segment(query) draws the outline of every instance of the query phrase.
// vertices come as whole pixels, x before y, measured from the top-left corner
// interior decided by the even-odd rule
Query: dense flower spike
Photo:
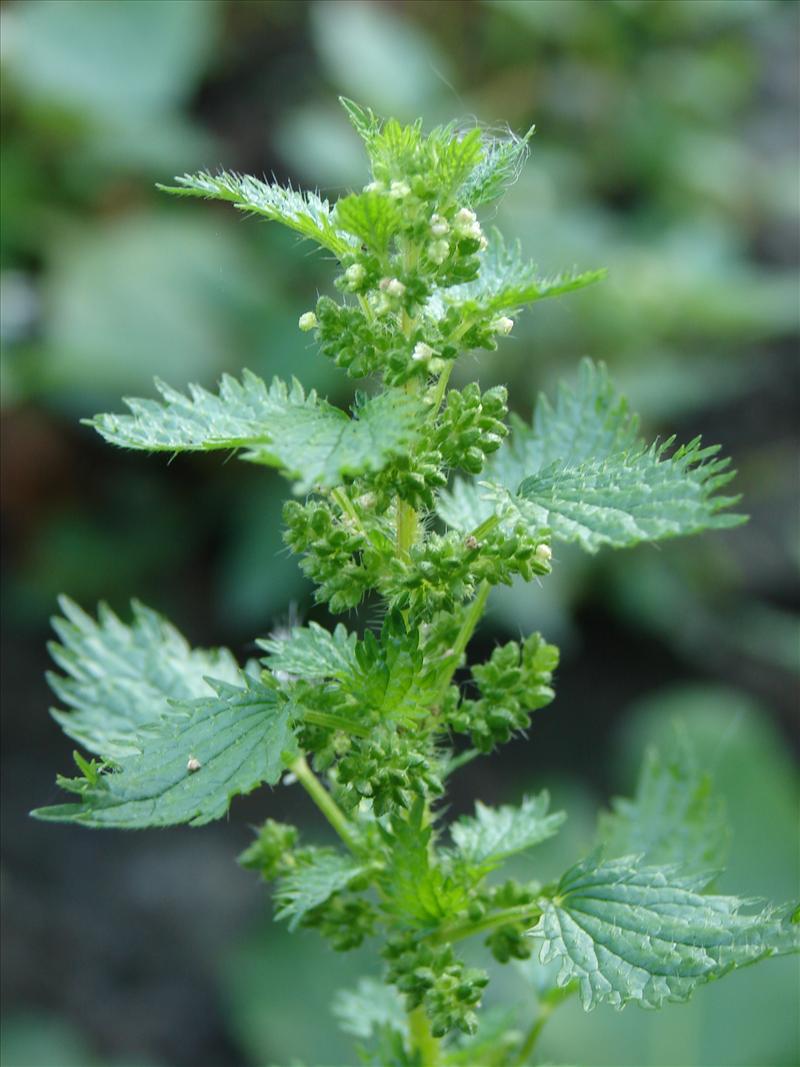
[[[578,985],[585,1003],[684,999],[695,985],[763,957],[796,949],[800,927],[781,911],[743,915],[736,899],[704,896],[705,882],[675,867],[685,857],[694,866],[711,858],[721,832],[705,779],[676,775],[674,762],[652,758],[635,803],[619,803],[600,825],[614,860],[590,857],[554,885],[485,880],[510,857],[530,850],[558,831],[564,813],[549,812],[546,793],[455,820],[442,846],[436,806],[457,766],[531,728],[533,713],[550,703],[558,652],[537,633],[499,647],[465,679],[458,673],[493,586],[547,577],[556,562],[552,540],[574,541],[589,551],[684,535],[741,521],[724,510],[735,499],[718,493],[732,476],[713,448],[646,444],[603,368],[584,361],[576,388],[562,387],[555,405],[540,399],[531,427],[517,419],[509,436],[505,388],[448,388],[453,364],[468,349],[496,350],[527,305],[594,283],[601,272],[540,277],[518,247],[485,228],[478,211],[516,178],[530,139],[449,125],[427,133],[342,101],[370,156],[371,173],[364,187],[332,205],[317,195],[230,173],[184,175],[170,193],[219,199],[316,242],[338,264],[331,290],[299,317],[298,330],[315,338],[323,355],[364,386],[346,412],[293,383],[225,376],[217,393],[192,385],[186,394],[158,382],[159,400],[128,399],[128,415],[101,414],[89,422],[111,443],[148,452],[235,451],[252,463],[278,468],[296,495],[284,505],[285,542],[314,584],[316,602],[337,615],[368,604],[368,625],[295,625],[260,640],[263,657],[241,669],[227,650],[193,650],[171,625],[138,604],[130,627],[104,607],[96,621],[65,599],[52,653],[61,670],[50,682],[66,710],[54,712],[66,732],[98,759],[75,756],[80,776],[59,781],[73,801],[34,813],[46,820],[121,828],[203,823],[224,816],[233,797],[264,784],[301,784],[337,834],[342,847],[300,845],[295,827],[267,820],[240,862],[276,883],[276,912],[291,928],[315,928],[340,952],[380,935],[390,991],[372,983],[368,1012],[359,996],[358,1034],[382,1033],[382,1062],[414,1067],[467,1061],[448,1035],[475,1032],[487,972],[464,964],[454,945],[479,934],[497,961],[526,958],[539,947],[543,962],[557,961],[561,985],[542,991],[550,1008]],[[527,1045],[502,1032],[490,1044],[493,1063],[523,1063]]]

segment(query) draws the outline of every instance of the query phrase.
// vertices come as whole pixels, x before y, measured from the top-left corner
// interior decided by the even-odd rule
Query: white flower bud
[[[430,243],[427,248],[427,256],[435,265],[441,265],[447,258],[450,252],[450,243],[445,239],[440,239]]]
[[[450,227],[446,219],[442,216],[436,213],[431,216],[430,225],[431,233],[436,237],[444,237],[449,231]]]
[[[479,240],[479,251],[485,251],[488,246],[488,241],[486,237],[481,233]]]
[[[308,311],[301,315],[298,321],[299,329],[304,332],[307,332],[317,327],[318,323],[317,317],[314,312]]]
[[[366,271],[363,265],[359,263],[355,263],[348,267],[345,272],[345,278],[348,284],[355,287],[361,284],[366,276]]]
[[[423,342],[418,342],[415,346],[412,355],[412,360],[416,362],[426,362],[433,356],[433,351],[430,346],[429,346]]]
[[[513,328],[514,324],[514,320],[508,317],[502,316],[497,319],[493,322],[491,327],[495,334],[502,336],[507,336]]]
[[[398,278],[391,278],[386,286],[386,292],[391,295],[397,297],[402,297],[406,291],[406,287]]]
[[[392,180],[389,191],[389,196],[394,199],[401,199],[409,196],[411,191],[410,187],[406,182],[398,180]]]
[[[477,221],[477,215],[471,210],[467,208],[462,208],[456,213],[454,221],[458,227],[469,226]]]
[[[474,212],[469,209],[463,208],[456,214],[454,221],[455,230],[458,235],[463,238],[468,238],[481,241],[483,234],[480,225]]]
[[[545,564],[549,563],[552,557],[552,551],[549,545],[541,542],[537,547],[535,551],[535,558],[540,562]]]

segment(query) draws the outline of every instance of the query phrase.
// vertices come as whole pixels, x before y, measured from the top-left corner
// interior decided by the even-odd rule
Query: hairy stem
[[[412,1052],[419,1052],[421,1067],[435,1067],[439,1062],[439,1041],[432,1035],[429,1023],[423,1007],[419,1006],[408,1014],[408,1019]]]
[[[536,904],[514,905],[474,921],[468,920],[441,927],[430,936],[429,943],[434,944],[451,943],[509,923],[528,920],[533,924],[541,914],[541,910]]]
[[[302,756],[289,765],[289,769],[295,776],[344,843],[353,853],[358,853],[358,846],[351,832],[348,820],[331,796],[314,774],[304,757]]]

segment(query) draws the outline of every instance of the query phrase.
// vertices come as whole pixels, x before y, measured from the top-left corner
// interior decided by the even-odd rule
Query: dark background
[[[406,120],[422,113],[428,124],[464,115],[522,130],[536,122],[532,158],[496,218],[544,268],[609,266],[606,284],[529,311],[497,354],[465,359],[460,381],[506,382],[521,414],[584,354],[605,359],[644,417],[647,432],[718,440],[735,459],[751,523],[729,533],[590,559],[560,548],[551,580],[494,595],[474,656],[534,627],[563,647],[557,701],[536,716],[530,737],[460,772],[451,811],[548,787],[571,814],[564,834],[537,854],[537,875],[556,875],[589,845],[597,807],[633,784],[643,748],[680,720],[727,801],[734,841],[722,889],[783,900],[797,892],[798,521],[795,468],[798,394],[797,4],[780,0],[513,0],[509,2],[206,2],[193,0],[31,0],[2,4],[2,170],[3,902],[3,1064],[7,1067],[223,1067],[351,1061],[327,1007],[333,990],[375,967],[370,957],[334,956],[313,935],[289,937],[270,917],[264,888],[232,862],[261,818],[292,815],[317,839],[326,833],[303,799],[285,787],[235,802],[227,822],[196,830],[102,834],[33,823],[26,811],[55,799],[54,775],[69,772],[71,746],[47,715],[48,617],[61,590],[89,608],[101,597],[122,613],[133,594],[166,614],[197,644],[227,644],[240,658],[290,610],[325,621],[279,538],[284,484],[268,473],[213,457],[167,461],[110,450],[77,420],[98,410],[118,410],[121,394],[149,395],[152,376],[211,385],[222,370],[297,376],[340,402],[349,396],[349,382],[314,354],[295,322],[332,280],[330,264],[278,228],[244,220],[223,205],[172,202],[153,188],[176,173],[217,165],[317,186],[330,196],[366,181],[362,151],[335,100],[339,92]],[[601,1064],[789,1065],[797,1062],[798,967],[782,959],[736,975],[661,1013],[563,1010],[546,1032],[541,1051],[550,1061]],[[523,1025],[534,1004],[526,972],[499,970],[488,999],[514,1006]]]

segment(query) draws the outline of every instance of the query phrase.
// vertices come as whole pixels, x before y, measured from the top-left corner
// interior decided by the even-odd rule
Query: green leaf
[[[678,863],[688,872],[702,872],[718,868],[724,860],[728,842],[723,803],[713,795],[711,776],[698,767],[688,743],[680,740],[673,755],[664,760],[653,747],[647,751],[634,800],[617,798],[612,801],[612,811],[601,813],[598,826],[598,839],[603,852],[611,858],[640,853],[651,863],[663,864]]]
[[[379,134],[383,120],[369,108],[358,104],[354,101],[344,96],[340,96],[339,101],[346,113],[352,125],[367,147],[371,144],[375,137]]]
[[[259,640],[257,644],[270,654],[262,661],[270,670],[309,679],[335,678],[341,680],[352,677],[357,668],[355,649],[357,637],[340,624],[331,632],[312,621],[307,627],[295,627],[288,634]]]
[[[471,864],[482,867],[495,867],[514,854],[527,850],[555,835],[567,816],[562,812],[548,814],[549,794],[545,791],[534,797],[526,797],[519,806],[507,805],[496,808],[487,807],[477,800],[475,807],[476,813],[474,817],[462,817],[451,826],[451,836],[462,858]]]
[[[62,787],[78,794],[82,801],[37,810],[31,814],[46,821],[69,822],[94,827],[141,828],[182,824],[201,825],[224,816],[233,796],[248,793],[263,783],[275,784],[284,770],[284,756],[295,751],[295,741],[290,725],[290,706],[272,690],[248,678],[244,689],[220,682],[215,685],[217,696],[173,705],[173,721],[160,729],[142,732],[140,753],[123,757],[95,782],[87,779],[59,780]]]
[[[579,543],[586,551],[595,552],[604,545],[627,547],[643,541],[653,541],[698,533],[711,528],[724,528],[739,524],[740,516],[718,514],[719,510],[735,502],[737,498],[712,496],[714,490],[730,481],[731,472],[724,471],[730,461],[715,459],[720,446],[701,448],[699,438],[669,454],[669,442],[602,462],[590,462],[569,470],[556,466],[525,479],[519,487],[520,513],[533,527],[548,527],[556,538]]]
[[[337,201],[335,211],[335,220],[338,227],[355,237],[369,248],[379,254],[384,253],[400,224],[401,218],[400,208],[396,202],[379,192],[370,191],[348,196]]]
[[[288,919],[289,930],[294,931],[307,913],[325,902],[335,893],[344,889],[365,870],[352,857],[330,849],[315,848],[307,850],[298,860],[297,867],[279,881],[276,891],[277,919]]]
[[[192,649],[178,630],[157,613],[134,600],[132,625],[126,625],[104,604],[99,605],[97,622],[65,596],[58,600],[64,617],[53,618],[53,626],[60,640],[49,645],[51,655],[64,674],[48,673],[48,680],[56,696],[73,710],[51,712],[66,734],[103,759],[114,759],[140,752],[142,729],[172,718],[176,713],[170,702],[214,695],[214,689],[208,679],[242,685],[242,672],[228,649]]]
[[[395,716],[410,717],[418,714],[428,716],[431,698],[438,690],[435,680],[422,675],[423,654],[419,647],[419,632],[413,628],[408,632],[400,612],[391,612],[385,617],[379,638],[370,629],[365,632],[363,640],[357,643],[355,650],[358,669],[346,683],[346,687],[355,698],[361,708],[368,709],[385,719]]]
[[[579,366],[577,383],[574,387],[563,381],[558,386],[555,406],[543,393],[539,395],[533,417],[532,429],[520,419],[515,420],[512,441],[512,463],[520,471],[520,478],[557,462],[573,467],[590,460],[601,461],[635,449],[640,441],[638,416],[630,412],[627,399],[619,394],[608,374],[605,364],[583,359]]]
[[[358,1038],[368,1039],[381,1030],[388,1029],[405,1036],[408,1030],[407,1019],[402,998],[395,988],[367,977],[359,979],[356,990],[342,990],[338,991],[333,1002],[332,1009],[342,1030]]]
[[[416,439],[422,409],[416,399],[405,394],[381,394],[358,404],[351,419],[345,412],[319,399],[314,391],[306,394],[295,380],[290,387],[276,378],[268,388],[262,379],[245,370],[241,382],[228,375],[222,377],[218,396],[192,384],[187,396],[158,381],[156,385],[164,401],[126,399],[131,415],[101,414],[86,422],[112,444],[141,450],[171,452],[247,449],[243,459],[278,467],[293,481],[296,493],[306,493],[318,486],[331,488],[368,471],[381,470],[389,458],[404,453]]]
[[[531,428],[517,420],[510,444],[501,447],[487,466],[485,484],[456,480],[452,491],[441,495],[438,512],[450,525],[469,531],[494,513],[504,522],[523,522],[536,530],[549,530],[555,538],[576,542],[591,553],[603,546],[628,547],[637,543],[693,534],[707,529],[733,527],[745,520],[741,515],[719,513],[739,499],[716,494],[735,474],[728,469],[729,460],[717,458],[718,446],[702,448],[699,438],[670,452],[672,440],[647,446],[637,435],[638,422],[612,387],[604,367],[583,360],[576,390],[562,384],[555,408],[540,397]]]
[[[481,128],[477,127],[463,131],[451,125],[434,130],[427,141],[432,157],[434,180],[448,192],[452,190],[459,190],[469,183],[476,170],[482,164],[485,152]]]
[[[424,799],[419,799],[414,802],[406,817],[394,816],[390,830],[379,824],[379,830],[389,849],[388,861],[381,877],[384,908],[392,914],[414,919],[422,927],[436,924],[460,911],[467,903],[467,885],[452,877],[446,867],[432,861],[430,850],[433,827],[426,820]]]
[[[800,930],[789,923],[785,914],[771,908],[752,914],[741,913],[745,902],[733,897],[701,894],[706,879],[682,876],[675,867],[643,866],[629,858],[598,863],[591,857],[571,869],[562,879],[553,898],[541,901],[542,915],[532,934],[542,941],[540,963],[560,962],[559,986],[578,979],[584,1008],[589,1010],[602,1001],[620,1008],[633,1001],[644,1007],[659,1008],[665,1001],[685,1001],[698,985],[714,980],[729,971],[770,956],[800,951]]]
[[[162,191],[179,196],[188,196],[222,200],[233,203],[236,208],[280,223],[308,238],[312,239],[339,255],[352,251],[354,243],[350,237],[337,230],[331,219],[332,211],[328,201],[309,191],[301,191],[262,181],[254,177],[223,171],[216,175],[206,172],[176,176],[177,186],[157,185]]]
[[[504,137],[483,135],[483,156],[471,173],[458,193],[458,200],[473,208],[489,202],[500,196],[508,186],[516,181],[529,154],[528,144],[534,132],[533,125],[523,137],[518,137],[510,132]]]
[[[441,290],[434,299],[434,307],[440,300],[444,307],[457,306],[465,316],[496,314],[513,310],[529,303],[581,289],[605,277],[604,270],[567,273],[549,278],[539,277],[535,265],[522,259],[519,241],[507,245],[498,230],[493,230],[488,247],[481,257],[480,273],[474,281]]]

